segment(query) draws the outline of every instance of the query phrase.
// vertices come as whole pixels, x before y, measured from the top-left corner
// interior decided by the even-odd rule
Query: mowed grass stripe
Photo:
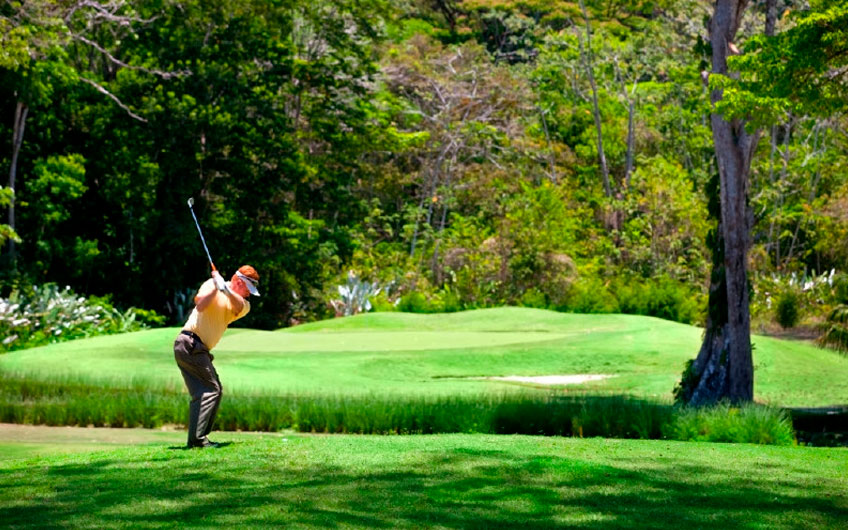
[[[809,448],[596,439],[568,439],[519,436],[453,435],[402,437],[287,435],[246,440],[234,433],[220,433],[219,440],[236,442],[218,451],[170,450],[166,444],[79,454],[0,462],[0,520],[12,527],[42,527],[60,524],[71,527],[320,527],[399,528],[443,527],[506,528],[604,527],[617,528],[843,528],[848,516],[848,470],[843,450]]]
[[[218,370],[227,392],[362,395],[372,393],[459,395],[525,390],[534,386],[478,379],[493,376],[522,375],[608,374],[616,377],[568,388],[605,393],[622,392],[642,397],[669,399],[686,361],[695,356],[701,343],[702,329],[649,317],[626,315],[579,315],[524,308],[500,308],[434,315],[373,313],[307,324],[277,332],[231,329],[215,351]],[[110,384],[131,381],[149,381],[152,386],[178,387],[183,383],[173,361],[172,344],[178,330],[171,328],[76,341],[11,353],[0,357],[0,370],[48,378],[71,374]],[[848,358],[809,344],[754,336],[755,394],[759,401],[788,406],[818,406],[848,402]]]

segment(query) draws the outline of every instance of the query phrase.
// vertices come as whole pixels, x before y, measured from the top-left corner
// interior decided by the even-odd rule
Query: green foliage
[[[703,295],[684,283],[665,276],[645,280],[625,276],[604,281],[596,277],[581,278],[574,285],[565,303],[557,309],[581,313],[623,313],[653,316],[670,320],[692,324],[701,322],[704,303]]]
[[[786,329],[794,327],[800,321],[800,296],[793,290],[787,290],[777,296],[775,303],[775,313],[777,322],[782,328]]]
[[[34,163],[33,173],[34,179],[27,184],[30,195],[33,199],[31,207],[31,211],[42,219],[45,225],[54,225],[67,220],[70,216],[68,208],[69,202],[79,199],[87,189],[85,183],[85,159],[79,154],[64,156],[51,156],[44,160],[39,160]]]
[[[848,274],[840,273],[833,277],[832,282],[834,301],[839,304],[848,304]]]
[[[794,25],[772,36],[756,36],[745,42],[745,54],[729,59],[729,68],[743,72],[739,81],[728,78],[717,79],[714,86],[725,88],[724,96],[717,109],[729,117],[746,116],[753,119],[753,123],[759,125],[774,123],[788,113],[828,116],[845,107],[848,96],[846,77],[848,73],[848,7],[842,2],[811,1],[809,9],[796,10],[791,14]]]
[[[848,354],[848,304],[843,303],[835,307],[827,317],[826,321],[821,326],[821,334],[818,341],[821,346],[834,349],[842,353]]]
[[[165,319],[152,311],[130,308],[122,312],[115,308],[108,298],[86,297],[77,296],[69,287],[60,290],[54,283],[41,286],[34,286],[30,289],[13,291],[8,298],[0,298],[0,333],[4,338],[0,346],[0,352],[27,348],[80,338],[140,330],[151,325],[162,325]]]
[[[424,294],[414,291],[402,296],[397,306],[398,310],[403,312],[418,313],[435,313],[440,312],[440,308],[437,303],[430,301]]]
[[[713,407],[703,408],[681,408],[674,415],[672,421],[665,426],[664,435],[672,439],[687,441],[697,441],[786,445],[796,444],[791,420],[784,410],[751,404],[738,408],[725,404],[720,404]]]
[[[265,286],[249,317],[236,325],[269,329],[333,316],[338,284],[349,269],[393,292],[367,297],[375,309],[429,312],[510,305],[584,312],[625,312],[700,323],[709,259],[709,178],[714,172],[708,96],[700,77],[706,50],[700,18],[710,10],[704,2],[586,1],[593,35],[589,55],[578,2],[488,1],[425,3],[226,0],[120,4],[113,15],[130,17],[126,24],[112,24],[87,4],[68,14],[68,4],[40,1],[4,3],[0,25],[0,102],[8,119],[19,102],[31,110],[18,163],[15,231],[0,223],[0,241],[17,240],[17,272],[0,267],[3,293],[18,282],[69,285],[81,292],[112,296],[116,305],[148,308],[181,325],[193,292],[209,272],[184,200],[192,195],[215,262],[226,272],[246,262],[257,267]],[[755,311],[772,316],[765,276],[777,271],[844,270],[848,254],[848,198],[844,132],[844,6],[817,2],[782,19],[776,38],[747,37],[733,67],[742,71],[740,81],[714,79],[741,117],[792,118],[760,147],[751,170],[754,214]],[[596,79],[605,153],[615,194],[608,198],[601,187],[588,66]],[[824,294],[803,291],[801,308],[814,318],[826,315],[835,303]],[[11,119],[0,122],[0,136],[12,138]],[[9,202],[11,190],[0,189],[0,209]],[[11,164],[8,148],[0,154],[0,166]],[[97,43],[107,55],[71,33]],[[825,116],[813,121],[800,111]]]
[[[0,249],[10,240],[20,243],[21,239],[13,229],[7,224],[0,223]],[[14,195],[13,190],[2,186],[0,186],[0,209],[6,209],[11,202]]]
[[[643,282],[619,283],[616,292],[619,303],[620,311],[624,313],[653,316],[684,323],[697,324],[701,322],[704,305],[703,295],[685,283],[673,280],[665,275],[651,280]]]

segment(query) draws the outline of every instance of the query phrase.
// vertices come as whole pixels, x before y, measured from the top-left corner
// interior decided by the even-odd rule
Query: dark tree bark
[[[753,401],[753,367],[750,330],[749,291],[747,273],[747,255],[752,218],[748,205],[748,185],[751,161],[759,136],[759,131],[751,133],[745,131],[745,120],[728,121],[713,112],[711,121],[719,178],[719,222],[713,241],[714,260],[710,291],[710,310],[703,344],[697,357],[685,372],[677,398],[691,405],[704,405],[727,399],[735,403]],[[728,75],[727,58],[736,48],[733,42],[748,0],[717,0],[710,26],[710,40],[712,48],[712,75]],[[722,98],[721,90],[713,90],[710,101],[714,104]]]
[[[769,36],[773,36],[775,30],[777,15],[777,11],[776,0],[766,0],[766,13],[765,34]]]

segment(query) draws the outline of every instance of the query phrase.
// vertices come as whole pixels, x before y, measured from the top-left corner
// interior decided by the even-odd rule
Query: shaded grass
[[[244,441],[234,435],[219,434],[219,440],[237,442],[219,451],[170,451],[163,445],[0,463],[0,518],[7,527],[82,527],[105,528],[193,527],[526,528],[588,527],[599,528],[843,528],[848,516],[848,477],[844,450],[671,442],[474,435],[448,435],[408,437],[332,436],[292,436]]]
[[[560,436],[696,440],[789,444],[795,442],[791,424],[780,410],[755,406],[739,409],[727,407],[701,410],[679,410],[667,403],[624,396],[599,396],[533,392],[522,393],[449,396],[335,395],[225,395],[216,423],[216,429],[272,432],[293,428],[303,432],[381,434],[485,433]],[[186,424],[188,396],[183,392],[168,388],[152,391],[145,385],[104,388],[68,377],[52,382],[3,374],[0,389],[0,422],[27,424],[156,428],[166,424]]]

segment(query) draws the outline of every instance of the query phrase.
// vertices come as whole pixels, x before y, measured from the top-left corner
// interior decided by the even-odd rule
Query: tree
[[[690,405],[703,405],[726,399],[735,402],[744,402],[753,400],[753,366],[750,336],[750,304],[747,271],[747,254],[749,243],[751,220],[747,192],[751,161],[760,134],[758,130],[752,132],[746,129],[747,121],[743,119],[727,119],[713,109],[711,121],[719,178],[719,222],[712,238],[714,259],[709,296],[709,310],[704,340],[697,358],[688,367],[676,396]],[[747,5],[747,0],[717,0],[710,24],[710,42],[712,54],[712,76],[729,76],[727,57],[737,50],[734,41]],[[722,89],[713,89],[710,102],[715,106],[722,98]]]
[[[99,71],[104,70],[107,75],[113,77],[118,68],[137,69],[166,79],[186,72],[165,72],[129,64],[117,57],[110,45],[98,38],[103,32],[110,43],[120,42],[121,38],[136,32],[136,27],[150,22],[139,17],[131,4],[123,0],[100,1],[78,0],[55,2],[43,0],[24,2],[5,2],[0,11],[0,41],[3,45],[0,54],[0,68],[6,81],[11,85],[16,99],[13,129],[12,150],[8,182],[8,227],[14,233],[16,226],[15,194],[20,155],[28,117],[33,107],[49,105],[57,86],[84,83],[110,99],[134,119],[146,121],[127,106],[100,81],[96,80]],[[75,46],[84,46],[88,59],[85,64],[74,64],[69,58],[69,49]],[[15,242],[20,238],[10,236],[8,255],[13,269],[16,262]]]
[[[845,22],[848,18],[848,8],[814,1],[812,11],[804,14],[794,28],[779,35],[754,38],[746,48],[756,53],[734,59],[740,52],[734,41],[748,4],[748,0],[717,0],[710,26],[710,43],[712,55],[712,72],[709,78],[713,108],[711,121],[719,179],[719,204],[714,204],[711,211],[720,210],[718,226],[713,236],[714,261],[710,290],[709,311],[704,340],[697,358],[688,365],[676,393],[679,400],[692,405],[703,405],[726,399],[735,402],[751,401],[753,397],[753,365],[750,335],[750,305],[747,265],[752,216],[748,206],[748,185],[752,159],[762,127],[786,110],[828,113],[844,105],[846,66]],[[774,26],[774,14],[770,2],[767,6],[766,33],[772,33]],[[730,74],[731,68],[743,73]]]

